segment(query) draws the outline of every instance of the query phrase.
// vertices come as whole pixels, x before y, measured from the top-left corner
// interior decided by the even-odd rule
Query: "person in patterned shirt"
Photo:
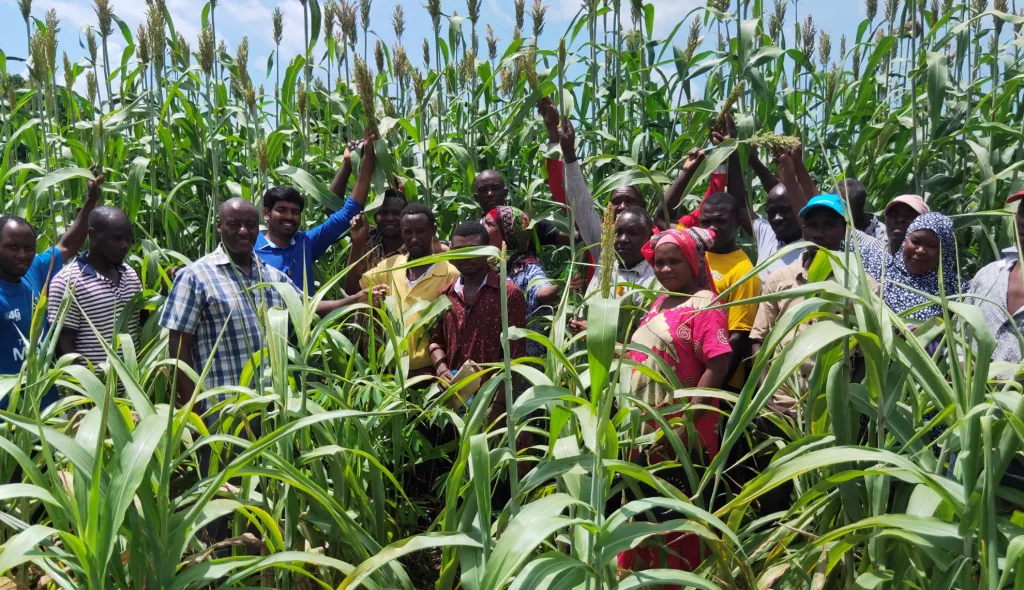
[[[206,389],[232,385],[248,385],[240,382],[243,369],[252,357],[264,348],[266,315],[269,309],[287,307],[276,283],[299,294],[299,289],[283,272],[269,265],[256,256],[254,248],[259,230],[259,213],[253,204],[241,198],[233,198],[224,202],[219,209],[216,229],[222,241],[215,251],[189,265],[177,273],[159,321],[160,325],[169,330],[169,354],[201,374],[208,362],[211,366],[204,383]],[[375,301],[387,293],[387,288],[382,286],[363,290],[342,300],[322,301],[315,311],[322,316],[343,306],[366,301],[372,292]],[[194,396],[196,385],[184,373],[178,372],[176,378],[177,402],[182,405]]]

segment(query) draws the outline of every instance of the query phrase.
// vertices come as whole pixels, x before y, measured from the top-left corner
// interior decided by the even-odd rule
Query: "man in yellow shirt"
[[[440,297],[445,288],[460,276],[455,267],[446,261],[408,267],[404,266],[432,254],[436,233],[436,222],[432,211],[422,203],[412,203],[403,208],[400,219],[400,228],[405,251],[387,258],[358,278],[359,286],[364,289],[374,285],[388,285],[402,316],[405,329],[410,329],[421,317],[424,307]],[[422,328],[408,335],[409,375],[431,374],[433,368],[429,353],[429,330]],[[365,248],[365,239],[353,233],[353,248]]]
[[[739,217],[741,213],[739,203],[730,193],[718,192],[708,196],[701,205],[700,212],[701,226],[716,233],[714,245],[707,253],[707,259],[717,291],[721,293],[734,286],[739,285],[721,300],[723,304],[746,300],[760,295],[762,286],[758,276],[754,275],[744,281],[741,281],[754,267],[744,251],[736,245],[736,237]],[[738,390],[743,387],[745,379],[744,363],[750,355],[750,331],[757,315],[758,305],[754,303],[728,307],[729,343],[732,349],[729,359],[728,374],[732,376],[727,385]]]

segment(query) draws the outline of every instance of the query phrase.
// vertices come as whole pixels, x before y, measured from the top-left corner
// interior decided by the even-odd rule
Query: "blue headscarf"
[[[956,251],[952,221],[941,213],[931,212],[919,216],[909,227],[906,234],[909,238],[915,232],[922,230],[932,231],[938,239],[941,247],[939,265],[923,274],[917,275],[910,272],[904,261],[902,250],[891,256],[864,255],[865,271],[879,279],[884,268],[883,298],[888,307],[897,313],[903,314],[908,310],[926,304],[929,300],[917,292],[938,296],[952,297],[961,293],[961,283],[956,264]],[[941,305],[932,304],[908,314],[906,318],[921,322],[942,315]],[[939,273],[940,267],[942,272],[942,283],[940,288]]]

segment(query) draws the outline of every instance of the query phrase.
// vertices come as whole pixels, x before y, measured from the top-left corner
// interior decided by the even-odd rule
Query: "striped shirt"
[[[76,332],[74,350],[95,368],[108,360],[103,343],[113,346],[114,333],[129,334],[137,344],[139,321],[138,309],[129,312],[130,316],[122,318],[135,295],[143,290],[136,272],[129,265],[121,264],[119,268],[119,279],[116,283],[96,271],[88,262],[87,257],[83,256],[63,268],[50,283],[48,294],[48,317],[51,324],[55,321],[62,303],[66,297],[70,299],[63,322],[63,329]]]
[[[274,285],[256,286],[262,283],[283,283],[298,293],[298,288],[280,271],[253,255],[249,275],[242,273],[220,245],[215,251],[187,266],[176,275],[158,323],[164,328],[194,335],[193,366],[199,374],[212,359],[211,368],[205,380],[205,388],[233,385],[247,385],[240,382],[243,368],[252,356],[263,349],[266,313],[271,307],[286,308],[283,298]]]

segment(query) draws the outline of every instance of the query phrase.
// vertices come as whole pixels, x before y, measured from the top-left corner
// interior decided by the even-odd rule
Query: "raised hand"
[[[364,246],[368,240],[369,230],[369,225],[364,215],[363,214],[359,214],[354,217],[350,223],[350,237],[354,247],[357,245]]]
[[[716,146],[729,139],[737,137],[735,123],[730,113],[725,113],[722,117],[724,124],[724,131],[711,130],[711,141],[714,146]]]
[[[689,152],[686,159],[683,163],[682,168],[682,173],[692,175],[704,160],[706,156],[706,152],[703,150],[698,150],[694,149]]]
[[[559,138],[558,128],[559,118],[558,111],[550,97],[544,97],[537,103],[537,111],[544,123],[549,135],[549,140],[553,143],[558,142]]]
[[[561,125],[558,127],[559,141],[563,154],[563,160],[567,163],[572,163],[578,160],[575,148],[576,141],[574,128],[572,124],[568,119],[564,119]]]
[[[94,165],[90,169],[94,176],[94,180],[88,181],[88,189],[87,200],[93,203],[97,203],[100,199],[102,195],[102,187],[105,181],[105,175],[98,167]]]

